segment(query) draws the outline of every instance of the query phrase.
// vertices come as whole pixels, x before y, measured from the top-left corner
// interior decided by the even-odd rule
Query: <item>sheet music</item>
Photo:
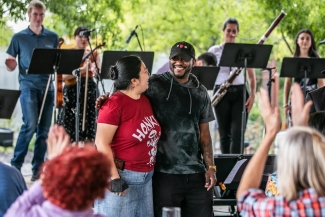
[[[233,180],[236,174],[242,165],[247,159],[243,159],[239,161],[237,161],[237,162],[229,174],[224,182],[224,184],[228,184],[232,183]]]

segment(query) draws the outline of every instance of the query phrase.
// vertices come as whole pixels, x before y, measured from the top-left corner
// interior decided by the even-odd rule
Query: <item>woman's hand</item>
[[[90,63],[90,70],[92,71],[93,77],[97,76],[97,72],[96,65],[93,61],[93,63]]]
[[[305,105],[305,100],[304,95],[299,84],[295,83],[292,87],[291,105],[292,109],[291,114],[292,112],[292,121],[294,126],[308,126],[308,124],[310,108],[313,102],[312,101],[308,101]]]
[[[109,191],[110,191],[115,194],[119,196],[124,196],[126,193],[127,188],[129,187],[127,183],[123,179],[119,178],[115,178],[117,179],[112,179],[109,183],[109,188],[108,186]]]
[[[63,127],[58,125],[54,125],[50,130],[48,134],[47,144],[48,150],[48,159],[52,159],[61,154],[66,148],[70,147],[70,136],[68,135]]]
[[[260,92],[258,93],[259,101],[259,105],[260,109],[265,125],[267,134],[270,133],[270,135],[275,136],[279,131],[281,126],[280,125],[280,111],[278,107],[276,107],[272,108],[267,91],[265,89],[261,88]]]

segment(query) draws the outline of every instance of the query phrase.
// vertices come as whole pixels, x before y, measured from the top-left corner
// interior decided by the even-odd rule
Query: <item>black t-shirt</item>
[[[155,171],[172,174],[189,174],[205,172],[205,168],[200,147],[200,124],[209,122],[215,119],[212,109],[210,98],[205,87],[194,79],[182,85],[173,79],[169,72],[163,74],[150,76],[149,84],[149,88],[145,93],[151,102],[154,114],[161,126],[162,134],[158,142],[156,160]]]

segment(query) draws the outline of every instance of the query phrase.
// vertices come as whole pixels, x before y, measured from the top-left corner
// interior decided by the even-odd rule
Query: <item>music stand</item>
[[[223,154],[219,155],[214,155],[214,163],[218,166],[218,169],[216,173],[217,181],[219,183],[223,183],[226,187],[226,189],[220,197],[222,199],[235,199],[235,195],[234,193],[238,188],[241,178],[246,167],[249,161],[253,155],[251,154],[244,155],[236,154]],[[276,160],[275,159],[275,155],[268,155],[267,161],[266,161],[263,174],[262,180],[260,186],[261,190],[265,190],[267,181],[268,179],[268,175],[274,172]],[[242,163],[239,167],[234,169],[236,163],[246,158],[246,161]],[[233,178],[228,177],[232,173]],[[218,165],[223,165],[219,166]]]
[[[72,71],[80,66],[84,51],[83,49],[59,49],[35,48],[33,52],[29,68],[27,72],[29,74],[55,74],[53,73],[62,74],[72,74]]]
[[[250,44],[230,43],[226,43],[224,47],[220,61],[219,66],[223,66],[243,68],[244,70],[244,80],[243,103],[242,115],[241,138],[241,154],[244,150],[244,140],[245,126],[247,113],[245,104],[246,102],[246,68],[266,68],[270,55],[273,45]]]
[[[304,96],[306,96],[306,92],[307,78],[314,78],[316,79],[321,78],[325,78],[325,76],[321,73],[325,68],[325,59],[323,58],[308,58],[288,57],[283,58],[280,74],[280,77],[302,78],[304,78]]]
[[[84,51],[83,49],[56,49],[50,48],[52,49],[42,48],[34,48],[29,68],[27,71],[28,74],[71,74],[75,69],[80,67],[80,66]],[[43,100],[39,116],[38,123],[40,122],[41,117],[49,87],[51,79],[49,77],[46,89],[43,98]],[[76,123],[79,119],[79,97],[77,96],[76,121]],[[76,137],[80,136],[79,135],[78,131],[76,131]],[[79,87],[77,83],[77,90]],[[54,105],[54,111],[56,106]]]
[[[201,66],[196,66],[192,68],[191,73],[195,75],[198,79],[207,89],[208,90],[213,90],[215,82],[219,72],[220,68],[220,67]]]
[[[20,90],[14,90],[0,89],[0,119],[10,119],[13,113],[14,109],[16,105],[21,92]]]
[[[14,109],[16,105],[21,92],[22,91],[16,90],[12,90],[0,89],[0,119],[11,119]],[[10,147],[13,146],[13,131],[10,130],[5,128],[0,128],[0,146],[6,147]]]
[[[102,60],[103,59],[102,63],[101,72],[102,79],[109,79],[109,74],[108,74],[110,67],[110,66],[115,65],[117,61],[121,58],[125,56],[136,55],[140,57],[148,69],[151,75],[152,69],[154,56],[154,52],[147,51],[143,52],[135,51],[104,51]]]

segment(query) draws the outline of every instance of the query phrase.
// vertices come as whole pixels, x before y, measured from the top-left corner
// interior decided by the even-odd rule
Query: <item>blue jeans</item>
[[[22,110],[22,114],[23,124],[20,131],[15,148],[14,152],[14,156],[11,161],[11,165],[17,168],[21,168],[24,162],[25,157],[27,153],[29,144],[35,132],[36,132],[36,139],[34,147],[34,155],[32,161],[32,170],[33,174],[37,174],[40,167],[44,161],[44,157],[47,150],[46,140],[47,138],[49,129],[51,125],[54,102],[54,91],[48,91],[48,92],[39,125],[38,123],[38,119],[43,99],[43,95],[45,91],[40,90],[36,89],[21,89],[20,101]]]
[[[105,194],[105,198],[100,200],[96,200],[94,205],[95,213],[100,214],[107,216],[114,217],[153,217],[153,206],[152,183],[152,179],[153,171],[149,172],[136,172],[128,170],[118,170],[119,174],[122,179],[126,181],[129,187],[126,191],[125,196],[119,196],[107,190]]]

